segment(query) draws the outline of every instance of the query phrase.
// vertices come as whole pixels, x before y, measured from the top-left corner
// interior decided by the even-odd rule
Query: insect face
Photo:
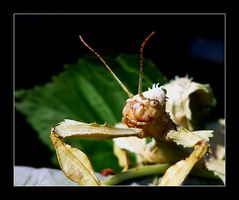
[[[158,87],[158,84],[153,84],[153,86],[151,90],[149,87],[148,91],[144,92],[143,95],[144,96],[136,95],[133,97],[128,99],[125,106],[123,110],[123,122],[130,127],[141,127],[150,125],[150,123],[154,123],[155,120],[159,118],[163,114],[164,114],[165,109],[166,97],[166,91],[162,87]]]

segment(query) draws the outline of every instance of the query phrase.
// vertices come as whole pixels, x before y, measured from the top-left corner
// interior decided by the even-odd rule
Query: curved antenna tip
[[[142,93],[142,87],[143,71],[143,63],[144,59],[143,55],[144,47],[147,42],[156,32],[154,31],[152,31],[145,39],[142,44],[140,50],[140,66],[139,79],[138,88],[138,92],[139,96],[143,99],[145,98]]]

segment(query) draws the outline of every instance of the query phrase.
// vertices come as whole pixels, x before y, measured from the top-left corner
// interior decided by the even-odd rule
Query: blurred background
[[[225,84],[224,46],[225,44],[225,15],[171,15],[156,14],[144,15],[78,15],[30,15],[16,14],[14,17],[15,24],[14,28],[15,48],[15,90],[24,89],[30,89],[37,85],[42,85],[51,81],[52,76],[60,73],[63,69],[63,65],[69,63],[76,63],[81,56],[87,54],[92,54],[82,44],[79,39],[79,35],[83,36],[85,40],[103,56],[108,56],[115,58],[119,53],[134,54],[139,54],[141,44],[146,36],[154,30],[156,34],[145,47],[144,54],[145,58],[150,59],[154,62],[162,73],[169,79],[173,79],[175,75],[184,76],[187,74],[197,82],[210,84],[217,100],[216,108],[212,110],[211,119],[212,121],[224,116]],[[54,167],[51,161],[51,155],[50,151],[38,138],[37,134],[26,121],[25,116],[16,111],[15,116],[15,165],[22,165],[36,167]]]

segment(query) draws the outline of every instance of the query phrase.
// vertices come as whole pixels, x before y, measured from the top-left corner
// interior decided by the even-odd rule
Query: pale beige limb
[[[195,147],[193,152],[191,153],[189,157],[184,160],[182,160],[178,162],[169,168],[164,175],[162,179],[158,185],[161,186],[177,186],[181,185],[193,167],[205,154],[208,150],[209,146],[208,142],[205,140],[200,141]]]
[[[81,151],[66,144],[52,131],[50,137],[56,151],[57,157],[61,168],[64,173],[68,178],[77,183],[80,185],[94,186],[98,186],[102,184],[100,182],[95,175],[93,168],[87,156],[82,152]]]
[[[101,125],[96,123],[89,123],[91,124],[79,122],[78,121],[65,119],[64,121],[54,128],[54,132],[59,136],[63,138],[72,137],[74,137],[82,139],[95,139],[93,140],[100,139],[107,139],[119,137],[125,137],[134,136],[141,137],[142,135],[142,129],[136,128],[120,128],[112,126],[105,124]]]
[[[96,177],[92,166],[88,158],[84,153],[79,150],[68,145],[63,142],[63,138],[74,137],[85,139],[106,139],[118,137],[123,137],[136,136],[141,137],[143,131],[140,129],[122,127],[122,128],[110,126],[106,124],[102,125],[95,123],[88,124],[72,120],[65,120],[56,127],[52,128],[50,137],[56,151],[58,161],[62,170],[67,177],[81,185],[89,185],[87,186],[101,185],[100,181]],[[122,164],[127,171],[129,163],[126,159]],[[121,163],[123,158],[126,158],[126,155],[121,156]]]

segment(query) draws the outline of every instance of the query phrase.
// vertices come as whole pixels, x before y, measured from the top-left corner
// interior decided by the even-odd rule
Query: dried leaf
[[[140,138],[132,136],[133,137],[129,137],[115,138],[113,139],[114,145],[121,149],[122,149],[138,154],[144,154],[147,148],[146,145],[146,138]],[[127,128],[127,126],[125,124],[121,123],[117,123],[115,126],[115,127],[120,128]]]
[[[225,182],[225,160],[210,159],[207,163],[206,161],[206,166],[208,170],[213,171],[214,174],[220,178],[223,182],[224,184]]]
[[[163,142],[156,142],[152,137],[150,142],[147,142],[147,138],[127,137],[123,137],[121,138],[115,138],[113,139],[114,145],[123,150],[128,150],[126,151],[132,152],[136,154],[137,162],[139,164],[147,163],[154,164],[170,162],[170,163],[175,162],[176,162],[180,159],[185,158],[185,152],[181,151],[176,145]],[[117,126],[115,127],[127,127],[125,124],[119,123],[115,125]],[[119,156],[118,159],[120,159]]]
[[[218,121],[209,123],[206,126],[207,129],[211,129],[214,130],[213,138],[210,141],[210,147],[212,152],[213,153],[209,155],[214,158],[219,160],[223,160],[225,157],[225,119],[219,119]]]
[[[122,149],[116,145],[114,143],[114,153],[118,159],[118,161],[119,165],[123,168],[122,171],[125,171],[129,169],[130,164],[129,155],[128,157],[128,152],[126,150]]]
[[[124,137],[122,138],[117,138],[113,139],[115,146],[116,144],[119,148],[127,150],[133,152],[137,154],[144,154],[147,148],[146,145],[146,140],[145,138],[129,137]]]
[[[60,139],[52,132],[50,138],[51,136],[51,140],[54,145],[59,163],[62,170],[69,179],[76,182],[80,185],[97,186],[101,185],[100,181],[97,178],[95,174],[92,166],[87,156],[82,152],[81,151],[66,144]]]
[[[125,138],[117,138],[113,139],[114,143],[114,145],[123,150],[126,150],[132,152],[136,154],[138,164],[148,163],[153,164],[172,162],[176,162],[186,156],[185,152],[181,151],[176,145],[162,142],[156,144],[155,146],[155,142],[154,138],[150,143],[146,143],[146,138],[129,137]]]
[[[225,182],[225,119],[219,119],[218,121],[207,124],[207,128],[210,128],[214,130],[214,136],[210,142],[211,153],[207,162],[206,161],[206,165],[207,169],[211,171],[223,181],[224,184]]]
[[[166,108],[167,112],[169,112],[172,119],[176,124],[188,129],[191,131],[195,130],[204,129],[204,121],[205,117],[209,114],[209,108],[215,106],[216,102],[210,85],[206,84],[202,84],[194,82],[187,76],[183,78],[176,77],[175,80],[171,80],[168,84],[164,85],[164,86],[167,91],[167,95],[168,99],[166,104]]]

